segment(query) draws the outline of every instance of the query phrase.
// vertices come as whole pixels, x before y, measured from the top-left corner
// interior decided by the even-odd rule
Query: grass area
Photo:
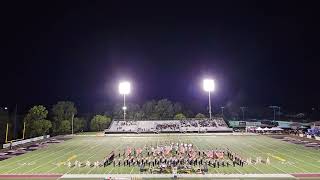
[[[140,147],[151,144],[159,144],[167,142],[180,142],[191,143],[198,148],[202,150],[220,148],[228,148],[246,158],[250,156],[253,160],[258,156],[265,158],[270,157],[271,165],[264,164],[250,165],[231,167],[225,167],[215,168],[209,167],[209,173],[236,174],[240,174],[261,173],[265,174],[278,173],[320,173],[320,154],[319,150],[303,147],[305,146],[293,144],[264,136],[221,136],[223,135],[215,136],[199,136],[195,135],[191,136],[180,134],[171,134],[156,136],[152,135],[136,136],[112,137],[76,136],[71,139],[59,144],[52,144],[47,148],[38,150],[0,162],[0,174],[18,174],[25,173],[30,174],[34,173],[85,174],[139,174],[139,167],[115,167],[111,166],[98,168],[89,168],[85,167],[79,168],[69,168],[61,164],[69,160],[73,161],[77,160],[83,162],[87,160],[93,162],[102,159],[113,150],[119,150],[123,151],[127,146]]]

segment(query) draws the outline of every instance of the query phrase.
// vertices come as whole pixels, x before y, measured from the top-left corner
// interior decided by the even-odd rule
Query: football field
[[[91,162],[100,161],[112,151],[119,152],[123,152],[125,148],[130,147],[142,148],[146,146],[166,144],[174,142],[192,144],[196,149],[203,150],[210,150],[218,148],[228,149],[238,154],[245,159],[250,158],[254,161],[258,156],[263,159],[270,158],[270,164],[262,163],[253,163],[249,165],[231,167],[233,166],[216,168],[209,167],[208,174],[269,174],[320,173],[320,151],[315,149],[305,147],[302,145],[294,144],[277,139],[265,136],[257,135],[243,136],[245,135],[206,135],[170,134],[148,135],[130,135],[100,136],[75,136],[71,139],[57,144],[51,144],[47,147],[5,160],[0,162],[0,174],[4,175],[17,174],[31,175],[36,174],[54,175],[77,174],[140,174],[139,167],[135,166],[131,167],[125,166],[115,167],[112,165],[105,167],[72,167],[70,168],[66,165],[68,161],[73,162],[75,161],[86,162],[87,160]]]

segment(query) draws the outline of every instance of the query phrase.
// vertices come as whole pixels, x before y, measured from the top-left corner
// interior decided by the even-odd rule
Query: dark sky
[[[179,101],[197,108],[203,108],[207,102],[207,94],[202,91],[201,84],[202,77],[214,77],[217,85],[216,91],[212,96],[213,103],[217,106],[235,104],[251,107],[258,106],[279,105],[293,111],[310,109],[319,105],[320,97],[319,75],[320,11],[315,1],[237,1],[178,1],[174,2],[154,1],[102,1],[98,2],[70,1],[12,1],[8,3],[1,2],[1,62],[0,77],[1,83],[0,106],[18,104],[23,109],[35,104],[51,105],[60,100],[71,100],[77,103],[81,111],[90,111],[94,104],[103,102],[114,103],[122,100],[117,91],[117,83],[122,79],[129,79],[133,86],[133,92],[127,100],[140,103],[151,98],[168,98],[174,101]]]

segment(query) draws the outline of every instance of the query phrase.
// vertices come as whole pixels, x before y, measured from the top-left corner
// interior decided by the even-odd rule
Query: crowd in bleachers
[[[208,119],[196,120],[190,119],[192,120],[182,120],[181,123],[181,127],[212,127],[223,126],[221,127],[227,126],[225,122],[222,118],[219,118],[215,119]]]
[[[215,118],[211,119],[196,119],[174,120],[161,120],[139,121],[114,121],[106,132],[138,132],[136,133],[145,132],[179,132],[212,131],[218,131],[219,129],[229,131],[229,129],[226,123],[223,118]]]
[[[198,127],[198,123],[197,120],[181,120],[180,122],[180,126],[183,127]]]
[[[199,126],[202,127],[216,127],[216,121],[214,120],[199,120]]]
[[[161,131],[168,131],[168,130],[170,131],[179,130],[179,124],[175,123],[163,123],[161,124],[157,124],[156,126],[156,130]]]
[[[131,131],[133,132],[136,131],[137,127],[137,122],[135,121],[116,121],[116,123],[112,123],[110,126],[110,129],[113,131],[117,131],[122,132],[120,131],[124,132]]]
[[[226,126],[227,126],[227,125],[223,118],[218,118],[215,120],[218,126],[223,126],[221,127]]]

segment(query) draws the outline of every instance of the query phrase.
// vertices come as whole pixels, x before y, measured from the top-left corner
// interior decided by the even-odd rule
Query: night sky
[[[93,106],[98,103],[115,103],[122,100],[117,91],[118,82],[123,79],[132,81],[133,91],[127,101],[141,103],[150,99],[168,98],[174,101],[179,101],[192,107],[196,110],[206,106],[208,96],[202,89],[201,84],[203,77],[211,77],[215,79],[217,88],[212,97],[212,101],[215,106],[227,106],[231,104],[243,105],[248,107],[259,106],[278,105],[289,111],[304,111],[320,106],[320,88],[318,71],[320,67],[320,10],[315,1],[237,1],[178,1],[174,2],[154,1],[103,1],[99,2],[69,1],[12,1],[8,3],[1,2],[1,62],[0,77],[1,83],[0,106],[10,106],[17,104],[24,110],[36,104],[52,105],[60,100],[73,100],[82,112],[91,111]]]

